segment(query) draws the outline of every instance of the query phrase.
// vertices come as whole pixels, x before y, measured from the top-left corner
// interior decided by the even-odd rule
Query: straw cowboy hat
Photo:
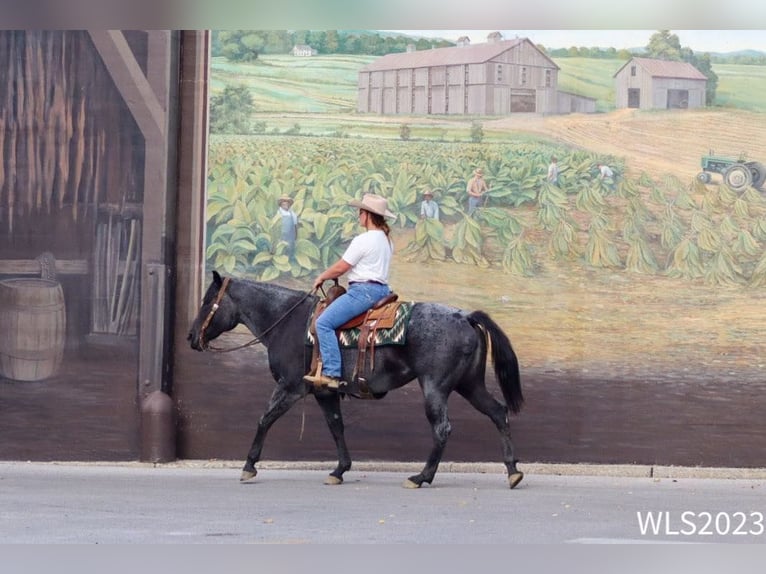
[[[294,201],[291,197],[287,196],[281,196],[278,200],[278,204],[280,204],[283,202],[288,202],[291,207],[294,202]]]
[[[423,193],[423,196],[428,196],[433,197],[434,195],[433,191],[429,190],[425,190]]]
[[[387,200],[383,197],[376,194],[365,193],[361,201],[357,200],[352,200],[348,205],[355,207],[386,217],[392,218],[396,218],[395,214],[388,210]]]
[[[474,170],[474,175],[479,175],[483,176],[484,172],[482,168],[478,168]]]

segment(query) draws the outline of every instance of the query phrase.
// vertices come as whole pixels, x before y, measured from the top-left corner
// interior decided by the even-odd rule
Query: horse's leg
[[[407,488],[419,488],[425,482],[430,484],[434,477],[443,454],[451,429],[447,413],[447,396],[439,390],[424,386],[423,391],[427,418],[432,428],[432,436],[434,445],[423,469],[419,474],[409,477],[403,485]]]
[[[296,391],[289,391],[278,385],[274,390],[271,396],[266,410],[258,422],[258,427],[244,466],[242,472],[240,480],[244,482],[252,479],[256,476],[257,472],[255,465],[259,460],[265,439],[269,429],[279,418],[289,410],[292,406],[302,395]]]
[[[336,392],[320,393],[314,395],[322,411],[335,443],[338,456],[338,463],[335,469],[325,480],[325,484],[330,485],[337,485],[343,483],[343,473],[350,469],[352,463],[345,440],[344,427],[340,405],[340,395]]]
[[[462,384],[455,390],[462,396],[476,409],[490,418],[499,431],[502,445],[504,463],[507,469],[509,485],[512,489],[520,483],[524,474],[517,469],[514,454],[514,449],[511,439],[510,426],[508,420],[509,412],[505,405],[496,400],[489,392],[483,384],[476,384],[472,383]]]

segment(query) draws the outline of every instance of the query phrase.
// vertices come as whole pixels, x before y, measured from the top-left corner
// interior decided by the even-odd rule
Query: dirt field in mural
[[[543,117],[528,115],[489,121],[484,124],[486,129],[510,129],[529,132],[592,151],[626,157],[629,168],[637,174],[644,170],[653,177],[666,173],[672,174],[682,179],[693,177],[699,172],[700,156],[706,154],[712,149],[716,154],[735,157],[744,152],[748,158],[766,163],[766,123],[762,114],[731,110],[689,110],[670,112],[661,111],[648,113],[625,109],[605,114],[579,114]]]

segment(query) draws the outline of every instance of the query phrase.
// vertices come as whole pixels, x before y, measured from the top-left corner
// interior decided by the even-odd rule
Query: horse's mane
[[[257,281],[245,278],[236,278],[232,277],[232,281],[236,284],[238,283],[259,293],[259,296],[275,301],[280,300],[288,303],[299,298],[306,298],[309,294],[305,291],[269,282]]]

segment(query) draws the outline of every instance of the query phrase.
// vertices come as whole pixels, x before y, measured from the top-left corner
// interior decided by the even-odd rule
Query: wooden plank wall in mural
[[[47,31],[8,31],[0,34],[0,120],[3,128],[0,138],[0,232],[4,237],[0,251],[0,273],[27,273],[30,261],[46,251],[52,253],[62,271],[81,274],[92,265],[92,289],[103,291],[100,304],[93,309],[91,322],[97,331],[125,332],[128,328],[126,289],[135,290],[142,190],[142,147],[137,139],[138,130],[85,32]]]
[[[86,31],[0,31],[0,279],[47,277],[63,287],[66,316],[66,350],[60,368],[41,381],[18,381],[0,371],[0,433],[6,438],[0,446],[0,458],[36,459],[122,459],[135,457],[137,451],[135,402],[137,345],[135,335],[139,292],[144,159],[144,139]],[[146,32],[125,33],[138,61],[146,66]],[[55,438],[46,430],[56,428]]]

